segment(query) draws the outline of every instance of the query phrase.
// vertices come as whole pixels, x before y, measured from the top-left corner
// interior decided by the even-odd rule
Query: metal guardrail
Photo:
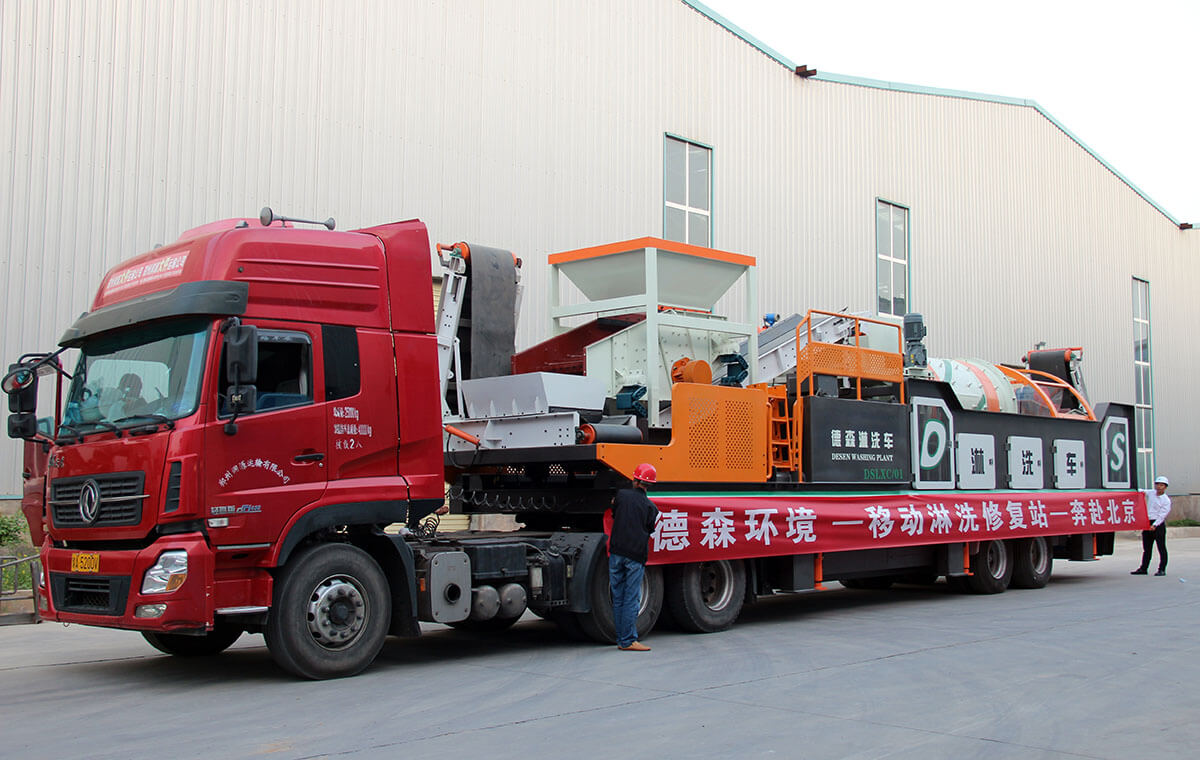
[[[0,623],[11,622],[36,622],[37,618],[36,610],[39,605],[37,578],[42,574],[38,554],[24,557],[0,556]],[[34,609],[32,613],[3,614],[5,603],[32,600]],[[30,585],[29,589],[20,589],[20,567],[28,564]],[[10,617],[23,618],[28,614],[28,619],[24,620],[17,619],[9,620]]]

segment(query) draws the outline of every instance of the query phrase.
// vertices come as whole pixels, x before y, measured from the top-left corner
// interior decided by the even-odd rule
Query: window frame
[[[1151,486],[1151,477],[1156,471],[1156,429],[1154,417],[1152,318],[1149,280],[1133,276],[1131,280],[1131,311],[1133,335],[1134,401],[1134,418],[1132,422],[1135,431],[1136,443],[1135,453],[1138,473],[1137,487],[1148,490]],[[1145,340],[1144,359],[1138,359],[1139,325],[1145,326]],[[1139,301],[1144,301],[1144,309],[1139,310]],[[1148,382],[1142,383],[1143,369]],[[1139,384],[1143,392],[1138,394]],[[1149,436],[1145,435],[1146,430],[1151,431]]]
[[[303,330],[277,327],[258,327],[258,343],[276,343],[285,344],[294,343],[306,346],[308,385],[307,393],[298,395],[307,395],[307,399],[299,402],[263,409],[256,404],[256,409],[252,412],[242,412],[240,418],[311,406],[319,402],[316,393],[316,342],[313,335]],[[218,419],[229,419],[232,415],[232,410],[223,410],[226,387],[221,384],[225,369],[225,350],[223,345],[218,353],[217,383]]]
[[[711,145],[668,132],[663,134],[662,149],[662,238],[670,240],[667,234],[667,219],[668,209],[675,209],[684,212],[684,240],[674,241],[711,248],[714,244],[714,151]],[[708,180],[707,184],[708,208],[704,209],[691,205],[689,174],[690,167],[686,161],[688,146],[705,150],[708,160]],[[667,189],[668,175],[667,154],[669,141],[682,143],[685,150],[685,160],[684,181],[685,203],[681,204],[667,200]],[[707,217],[707,241],[702,244],[691,241],[689,214],[699,214]]]
[[[904,268],[905,302],[905,313],[913,311],[913,300],[911,271],[912,267],[911,224],[911,207],[877,196],[872,207],[872,217],[874,224],[874,252],[873,263],[876,277],[873,298],[873,310],[877,315],[904,316],[895,312],[895,281],[894,272],[896,264],[902,264]],[[886,257],[879,249],[879,213],[881,205],[889,207],[889,242],[894,240],[891,230],[894,223],[894,214],[896,209],[902,210],[904,217],[904,259],[894,257],[894,247],[890,247]],[[880,290],[879,266],[881,258],[889,263],[889,271],[893,272],[891,284],[890,306],[891,311],[884,312],[879,309]]]

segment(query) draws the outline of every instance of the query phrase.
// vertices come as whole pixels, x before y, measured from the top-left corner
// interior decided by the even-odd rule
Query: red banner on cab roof
[[[182,273],[188,257],[188,252],[182,251],[163,255],[129,265],[112,273],[104,284],[100,294],[102,299],[126,290],[148,284],[180,277]]]
[[[917,493],[834,495],[761,494],[749,495],[724,494],[648,495],[660,511],[650,543],[649,564],[733,559],[984,540],[1144,529],[1149,528],[1144,493],[1135,491],[1023,493]]]

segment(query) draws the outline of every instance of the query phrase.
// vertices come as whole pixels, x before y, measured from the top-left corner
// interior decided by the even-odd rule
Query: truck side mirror
[[[18,364],[9,365],[9,370],[0,383],[0,388],[9,395],[9,411],[15,413],[32,413],[36,411],[37,399],[37,372],[26,365]]]
[[[35,438],[38,432],[37,420],[34,412],[21,412],[8,415],[8,436],[11,438],[29,440]]]
[[[250,414],[256,412],[256,387],[252,385],[229,385],[227,394],[230,408],[235,417],[242,414]]]
[[[258,346],[257,327],[248,325],[238,325],[227,328],[225,335],[226,374],[234,385],[254,385],[256,381],[258,358]]]

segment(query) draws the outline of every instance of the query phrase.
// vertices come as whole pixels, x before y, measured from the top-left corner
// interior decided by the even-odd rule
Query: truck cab
[[[384,539],[376,526],[419,519],[443,504],[439,385],[430,288],[430,248],[424,225],[414,220],[345,233],[234,218],[191,230],[174,243],[120,264],[106,275],[89,310],[64,333],[60,346],[78,351],[55,428],[48,436],[29,428],[33,408],[14,408],[9,430],[45,459],[42,559],[43,619],[141,630],[159,648],[197,647],[263,625],[273,602],[275,570],[319,537],[359,525],[364,536],[345,541],[367,547],[379,563],[405,565],[403,543]]]

